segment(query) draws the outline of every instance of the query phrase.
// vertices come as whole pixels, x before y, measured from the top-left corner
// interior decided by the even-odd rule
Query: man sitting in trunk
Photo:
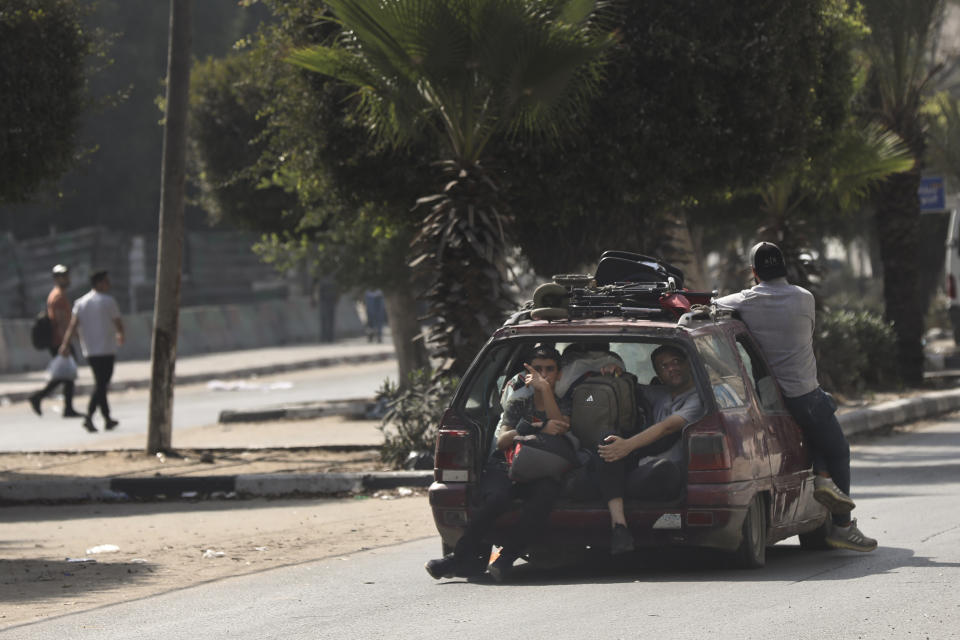
[[[425,565],[427,572],[436,579],[458,575],[467,576],[481,572],[491,547],[483,541],[500,516],[513,508],[515,499],[522,499],[520,518],[504,540],[499,557],[486,569],[497,583],[507,581],[514,563],[525,551],[527,544],[542,534],[550,512],[562,489],[559,480],[553,477],[545,477],[525,482],[512,482],[508,475],[505,453],[513,449],[516,436],[537,433],[560,435],[569,430],[569,407],[555,395],[555,386],[560,377],[560,355],[554,347],[541,345],[535,348],[526,367],[525,388],[510,398],[507,402],[496,437],[497,449],[484,469],[480,489],[485,498],[481,507],[473,513],[472,519],[450,555],[428,561]]]
[[[702,417],[704,409],[695,384],[687,357],[681,348],[664,344],[653,351],[651,359],[661,385],[641,385],[640,391],[650,403],[652,425],[629,437],[614,435],[607,436],[597,449],[602,462],[595,474],[602,496],[610,509],[612,530],[611,554],[619,554],[634,550],[633,537],[627,526],[623,496],[629,485],[631,495],[653,495],[678,494],[682,486],[682,460],[683,448],[680,436],[684,427]]]

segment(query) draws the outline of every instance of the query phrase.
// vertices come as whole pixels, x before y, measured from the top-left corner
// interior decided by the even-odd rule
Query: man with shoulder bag
[[[528,544],[543,534],[550,511],[563,488],[558,473],[544,469],[544,475],[530,472],[522,481],[515,480],[516,472],[511,475],[510,465],[514,457],[526,455],[523,451],[537,439],[550,438],[564,439],[570,427],[569,410],[555,395],[555,385],[560,376],[560,353],[551,346],[542,345],[535,348],[528,363],[524,365],[527,371],[523,386],[506,403],[496,437],[496,450],[485,468],[480,488],[486,499],[474,514],[463,535],[457,543],[453,554],[426,562],[425,569],[435,579],[458,576],[469,576],[481,572],[485,561],[481,556],[490,551],[482,541],[492,529],[497,519],[512,508],[514,499],[522,500],[520,517],[503,544],[498,558],[485,569],[498,583],[507,581],[514,562],[524,553]],[[518,451],[517,439],[522,443]]]
[[[33,410],[38,416],[42,414],[41,401],[59,386],[63,387],[64,406],[62,416],[67,418],[84,416],[73,408],[73,400],[77,368],[72,346],[66,342],[66,354],[60,355],[61,346],[65,343],[64,338],[72,317],[71,304],[66,292],[70,284],[69,268],[61,263],[52,268],[52,276],[55,283],[47,298],[46,305],[46,315],[50,322],[50,339],[49,350],[53,359],[48,370],[48,381],[44,388],[29,396],[29,402]]]

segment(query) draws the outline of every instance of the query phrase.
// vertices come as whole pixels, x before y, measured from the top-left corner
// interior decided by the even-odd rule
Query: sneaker
[[[502,584],[508,582],[513,568],[514,560],[502,555],[487,567],[487,571],[497,584]]]
[[[869,552],[875,550],[877,546],[877,540],[867,537],[858,529],[856,518],[847,526],[841,526],[833,525],[825,540],[830,547],[840,549],[845,549],[862,552]]]
[[[445,578],[453,578],[456,574],[456,563],[453,555],[448,555],[443,558],[433,559],[426,562],[424,566],[426,570],[431,577],[437,580]]]
[[[71,418],[82,417],[85,415],[72,408],[68,408],[64,410],[62,416],[65,418]]]
[[[105,425],[105,430],[112,430],[119,425],[119,421],[107,417]]]
[[[618,524],[613,527],[611,537],[611,546],[610,551],[611,555],[616,555],[634,551],[634,539],[628,528],[622,524]]]
[[[42,415],[41,406],[41,396],[34,394],[29,397],[29,402],[33,410],[36,415],[40,416]]]
[[[90,417],[85,417],[83,421],[83,426],[87,431],[92,433],[98,431],[98,430],[93,423]]]
[[[814,481],[814,498],[826,507],[832,514],[846,514],[855,508],[855,504],[852,499],[837,486],[831,478],[817,475]]]

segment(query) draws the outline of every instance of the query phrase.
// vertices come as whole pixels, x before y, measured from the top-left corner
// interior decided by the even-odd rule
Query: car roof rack
[[[608,251],[602,254],[595,274],[560,274],[553,277],[552,282],[540,285],[534,293],[534,298],[504,324],[513,325],[527,318],[535,320],[560,320],[584,318],[612,317],[678,320],[696,305],[708,305],[717,292],[695,292],[683,288],[683,271],[659,259],[641,254]]]

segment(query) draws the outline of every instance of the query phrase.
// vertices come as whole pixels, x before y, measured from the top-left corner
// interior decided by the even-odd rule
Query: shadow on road
[[[43,559],[28,559],[8,560],[0,559],[0,602],[22,604],[52,600],[72,600],[95,592],[117,590],[149,579],[156,569],[151,563],[112,562],[86,562],[54,561]],[[15,545],[27,544],[23,541],[0,541],[0,553]]]
[[[904,568],[960,568],[960,563],[940,562],[924,556],[917,556],[912,549],[880,546],[877,551],[867,554],[842,551],[807,551],[794,544],[781,544],[767,549],[767,562],[764,568],[757,570],[732,569],[724,554],[698,549],[646,550],[615,558],[598,554],[579,564],[547,569],[521,563],[516,566],[507,585],[540,586],[564,584],[611,584],[633,582],[664,583],[727,582],[731,583],[765,581],[795,583],[811,581],[855,580],[870,575],[885,574]],[[488,575],[469,579],[470,582],[495,584]]]

